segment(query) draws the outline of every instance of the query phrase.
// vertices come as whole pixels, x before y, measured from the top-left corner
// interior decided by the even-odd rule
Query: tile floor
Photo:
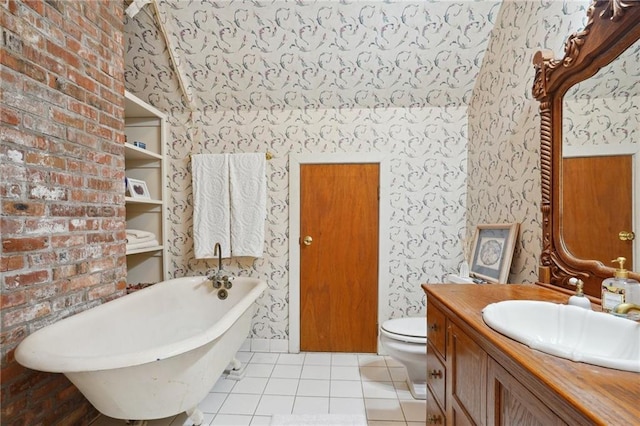
[[[314,353],[286,354],[253,352],[239,352],[237,358],[246,364],[246,377],[239,381],[220,378],[206,398],[199,405],[205,416],[205,425],[269,425],[272,414],[365,414],[369,426],[416,426],[426,424],[426,402],[413,399],[405,381],[405,368],[391,358],[370,354]],[[181,426],[190,424],[184,413],[171,418],[150,421],[148,426]],[[101,416],[91,426],[123,426],[127,422]]]

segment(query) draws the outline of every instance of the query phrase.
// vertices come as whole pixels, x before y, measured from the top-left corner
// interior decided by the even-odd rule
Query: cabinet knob
[[[428,326],[429,330],[433,332],[437,332],[439,329],[439,327],[437,323],[435,323]]]
[[[430,377],[432,378],[436,378],[440,379],[443,377],[443,373],[442,370],[431,370],[429,373]]]
[[[427,419],[427,423],[430,424],[442,424],[442,419],[441,415],[428,415]]]

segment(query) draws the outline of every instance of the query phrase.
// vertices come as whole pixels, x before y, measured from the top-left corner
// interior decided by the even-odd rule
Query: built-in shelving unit
[[[125,90],[125,134],[127,138],[125,145],[125,174],[128,179],[143,180],[148,190],[148,198],[133,197],[128,191],[125,197],[126,207],[126,228],[154,233],[159,244],[136,249],[127,249],[127,285],[155,283],[167,279],[168,261],[165,247],[166,237],[166,214],[165,210],[166,196],[166,172],[164,151],[166,128],[166,117],[163,113]],[[134,146],[137,141],[146,144],[145,148]]]

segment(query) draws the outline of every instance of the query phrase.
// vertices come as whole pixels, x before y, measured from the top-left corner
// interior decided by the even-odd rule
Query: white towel
[[[231,213],[231,248],[233,256],[241,256],[262,257],[264,248],[266,208],[266,159],[264,153],[231,154],[229,164],[230,195]]]
[[[193,229],[195,257],[199,259],[204,258],[214,258],[214,247],[216,243],[220,243],[222,250],[222,257],[230,257],[230,247],[231,243],[230,230],[229,161],[227,154],[197,154],[192,156],[192,179],[194,204]]]
[[[155,239],[147,241],[134,243],[127,243],[126,246],[126,251],[128,252],[144,248],[159,246],[159,242]]]
[[[127,243],[137,243],[149,241],[156,239],[155,233],[140,230],[132,229],[126,229],[126,235]]]

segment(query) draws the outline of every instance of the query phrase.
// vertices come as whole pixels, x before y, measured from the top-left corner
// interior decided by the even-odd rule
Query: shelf
[[[166,116],[160,111],[125,90],[125,131],[126,141],[124,147],[125,177],[144,181],[152,198],[138,198],[125,195],[126,223],[127,229],[136,229],[154,234],[158,245],[126,251],[127,277],[127,284],[156,283],[168,279],[168,256],[166,252],[166,203],[167,197],[165,143],[166,133]],[[133,145],[135,140],[146,143],[146,150]]]
[[[164,247],[161,245],[157,246],[155,246],[142,248],[129,251],[126,252],[127,257],[129,255],[141,254],[163,250]]]
[[[162,205],[163,201],[162,200],[150,199],[140,198],[136,198],[125,196],[125,202],[131,204],[143,204],[158,205]]]
[[[129,143],[125,143],[125,158],[128,160],[162,160],[162,156],[149,150],[140,148],[133,145]]]

